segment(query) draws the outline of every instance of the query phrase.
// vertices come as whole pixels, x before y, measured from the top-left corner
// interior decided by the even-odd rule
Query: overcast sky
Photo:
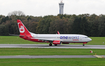
[[[0,15],[4,15],[7,16],[8,14],[9,13],[13,11],[21,11],[25,13],[25,15],[40,16],[51,15],[55,15],[59,14],[59,3],[62,1],[60,0],[0,0]],[[64,4],[64,14],[77,14],[75,15],[82,14],[88,14],[86,13],[91,14],[97,14],[97,15],[101,14],[105,14],[105,0],[63,0]]]

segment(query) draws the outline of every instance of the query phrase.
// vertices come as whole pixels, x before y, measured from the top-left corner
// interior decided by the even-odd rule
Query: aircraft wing
[[[53,42],[53,44],[61,44],[61,41],[56,39],[47,39],[43,38],[45,39],[41,38],[43,39],[39,38],[41,39],[37,39],[43,41]]]
[[[44,41],[53,41],[58,39],[52,39],[54,38],[50,39],[40,38],[34,38],[36,39]]]

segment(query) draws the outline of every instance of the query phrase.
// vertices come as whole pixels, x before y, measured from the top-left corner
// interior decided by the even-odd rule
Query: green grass
[[[89,37],[93,40],[92,41],[87,43],[87,44],[92,45],[105,45],[105,37]]]
[[[43,58],[41,59],[0,59],[0,66],[105,66],[105,60],[104,58],[98,59],[100,58],[59,58],[55,59],[49,58]],[[0,54],[1,56],[6,55],[96,55],[94,54],[101,55],[105,55],[105,50],[103,49],[53,49],[49,48],[51,49],[47,48],[48,49],[42,48],[0,48]],[[24,40],[20,38],[17,36],[0,36],[0,44],[45,44],[43,43],[32,42],[30,41]],[[93,40],[86,45],[105,45],[103,42],[105,41],[105,37],[91,37],[92,39]],[[95,53],[90,53],[90,51],[91,50]],[[71,44],[77,45],[77,42],[76,44],[72,43]]]
[[[48,58],[44,59],[43,58],[41,59],[0,59],[0,66],[105,66],[105,59],[93,58],[62,58],[64,59],[61,58],[57,59],[59,58],[55,59]]]
[[[22,39],[20,37],[16,36],[0,36],[0,44],[47,44],[49,43],[44,43],[34,42]],[[105,37],[89,37],[92,38],[92,41],[87,43],[87,45],[105,45]],[[69,44],[77,45],[78,43],[71,43]],[[80,44],[82,45],[82,43],[79,43]],[[104,43],[103,44],[103,42],[104,42]]]
[[[23,39],[18,36],[0,36],[0,44],[42,44],[44,43],[34,42],[26,40]]]
[[[49,48],[0,48],[0,55],[95,55],[96,52],[97,55],[105,55],[105,50],[104,49],[55,49],[51,48],[53,49]],[[90,53],[90,50],[92,50],[94,53]]]

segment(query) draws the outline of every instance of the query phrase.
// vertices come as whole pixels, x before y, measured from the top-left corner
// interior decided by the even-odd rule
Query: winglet
[[[58,30],[57,32],[59,34],[60,34]]]

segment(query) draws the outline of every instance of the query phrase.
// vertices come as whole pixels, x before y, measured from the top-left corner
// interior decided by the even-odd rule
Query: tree
[[[102,36],[100,37],[105,36],[105,15],[100,15],[98,20],[99,22],[99,27],[98,28],[99,32],[99,36]]]
[[[49,33],[50,22],[52,21],[53,16],[46,16],[42,18],[39,22],[38,26],[37,27],[37,31],[38,33],[47,34]]]
[[[8,13],[8,16],[14,15],[17,16],[25,16],[25,14],[21,11],[14,11],[10,13]]]
[[[72,28],[72,33],[75,34],[81,34],[82,33],[81,26],[81,17],[76,17],[73,23]]]
[[[4,36],[9,35],[8,28],[4,25],[0,25],[0,36]]]
[[[89,34],[89,25],[87,21],[86,17],[84,17],[82,18],[80,23],[82,23],[80,25],[82,34],[87,35]]]
[[[49,27],[49,31],[52,35],[53,34],[57,33],[58,30],[60,33],[64,33],[64,28],[65,28],[64,24],[64,20],[62,19],[55,19],[51,21],[53,22],[50,23],[51,26]]]

